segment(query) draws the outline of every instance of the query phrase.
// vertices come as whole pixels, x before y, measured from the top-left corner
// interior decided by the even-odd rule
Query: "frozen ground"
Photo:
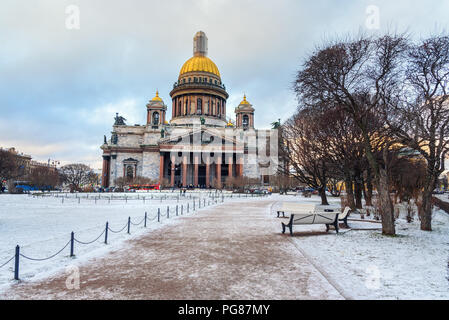
[[[355,230],[381,228],[380,224],[367,222],[349,221],[349,226],[355,229],[350,231],[344,230],[339,236],[323,234],[324,226],[294,226],[295,236],[292,240],[302,249],[307,256],[319,266],[349,294],[356,299],[449,299],[449,214],[437,209],[433,216],[433,232],[425,232],[420,230],[419,222],[416,216],[414,223],[408,223],[404,220],[402,215],[396,221],[397,237],[386,237],[381,235],[381,230]],[[296,197],[291,197],[291,201],[305,202],[304,198]],[[361,219],[353,214],[352,219]],[[273,211],[280,204],[278,203],[273,207]]]
[[[75,246],[76,259],[68,258],[69,248],[64,251],[64,255],[44,263],[21,262],[21,276],[25,281],[19,286],[3,287],[3,298],[64,298],[199,299],[337,299],[341,298],[368,299],[449,299],[449,215],[441,211],[434,212],[433,232],[420,232],[418,220],[410,224],[401,218],[397,220],[397,237],[385,237],[381,235],[380,224],[370,222],[348,221],[353,230],[344,230],[337,236],[333,231],[326,235],[324,226],[294,226],[294,238],[281,234],[280,219],[276,218],[276,210],[284,200],[302,203],[319,203],[319,197],[306,198],[274,195],[263,199],[234,199],[203,209],[197,214],[163,221],[160,225],[152,221],[147,229],[131,226],[132,236],[110,234],[110,245],[106,246],[99,241],[91,246]],[[145,210],[151,219],[159,207],[166,209],[168,203],[172,209],[178,202],[174,199],[164,203],[139,200],[115,200],[108,204],[106,200],[97,201],[96,205],[90,200],[64,199],[64,205],[60,198],[35,199],[25,196],[0,196],[0,264],[13,254],[16,243],[23,245],[23,254],[40,257],[48,255],[61,248],[67,241],[72,230],[84,241],[93,239],[103,230],[105,221],[110,221],[112,229],[118,229],[124,225],[129,215],[135,223],[142,219]],[[74,264],[80,265],[83,279],[81,291],[69,292],[64,288],[65,275],[61,273],[61,267]],[[0,282],[4,285],[12,284],[12,264],[0,270]],[[340,200],[331,200],[336,206]]]
[[[131,224],[131,235],[127,235],[127,228],[118,234],[108,231],[108,239],[109,245],[104,245],[104,235],[92,244],[86,245],[75,242],[74,252],[77,258],[69,258],[70,250],[70,245],[54,258],[44,261],[35,261],[20,259],[20,278],[26,281],[45,277],[62,266],[70,265],[74,260],[79,261],[100,255],[114,247],[118,247],[125,240],[139,235],[150,230],[158,228],[168,223],[174,223],[176,212],[176,205],[178,205],[178,214],[181,215],[181,204],[183,208],[183,214],[187,215],[187,202],[189,206],[189,211],[192,212],[194,199],[198,210],[198,198],[204,199],[208,202],[213,200],[205,193],[189,193],[177,200],[178,193],[162,193],[153,193],[129,194],[102,194],[100,199],[95,200],[95,194],[64,195],[40,197],[34,197],[27,195],[0,195],[0,266],[14,256],[16,245],[20,245],[21,253],[32,258],[47,258],[62,249],[69,242],[71,232],[75,232],[75,238],[83,242],[89,242],[96,239],[105,229],[105,225],[108,220],[110,229],[117,231],[125,227],[129,216],[132,223],[140,223],[143,219],[146,211],[148,219],[146,230],[142,223],[137,226]],[[13,283],[14,259],[6,265],[0,269],[0,293],[7,286]],[[161,208],[161,223],[157,223],[157,208]],[[170,209],[170,220],[165,217],[167,210],[167,205]],[[112,195],[112,200],[108,199]]]

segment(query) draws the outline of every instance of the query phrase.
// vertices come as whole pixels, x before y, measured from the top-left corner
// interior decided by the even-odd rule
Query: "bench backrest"
[[[305,213],[309,212],[310,213],[315,211],[315,205],[313,204],[302,204],[291,202],[284,202],[281,211],[282,211],[286,213],[292,213],[290,214],[299,213]]]
[[[344,213],[340,213],[338,217],[339,220],[341,220],[347,217],[351,209],[349,208],[351,207],[346,207],[344,211],[342,212]]]
[[[338,213],[334,212],[313,212],[315,213],[307,214],[293,214],[291,218],[292,220],[292,224],[294,225],[315,224],[333,224],[337,217]]]

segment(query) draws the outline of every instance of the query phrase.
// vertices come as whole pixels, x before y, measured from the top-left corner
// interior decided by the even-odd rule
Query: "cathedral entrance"
[[[206,185],[206,165],[202,165],[204,164],[198,166],[198,183],[200,187],[205,187]]]

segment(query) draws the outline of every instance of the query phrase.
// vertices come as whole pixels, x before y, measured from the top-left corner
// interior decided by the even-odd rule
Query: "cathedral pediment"
[[[169,137],[160,140],[159,145],[220,145],[224,143],[227,144],[235,144],[235,139],[232,137],[226,136],[224,130],[216,130],[205,128],[201,129],[181,129],[175,130],[171,133]]]

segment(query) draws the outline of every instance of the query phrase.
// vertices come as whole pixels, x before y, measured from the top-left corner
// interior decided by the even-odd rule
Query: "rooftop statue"
[[[125,121],[127,120],[123,117],[118,115],[118,113],[116,113],[115,121],[114,125],[126,125]]]

